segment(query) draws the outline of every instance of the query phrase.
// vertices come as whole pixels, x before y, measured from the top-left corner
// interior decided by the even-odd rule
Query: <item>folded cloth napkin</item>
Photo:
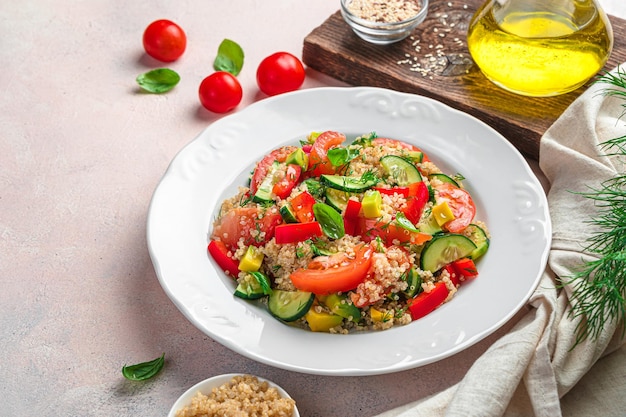
[[[619,119],[623,112],[624,100],[602,94],[607,85],[595,83],[573,103],[542,137],[540,145],[540,166],[550,183],[548,198],[553,228],[553,240],[547,267],[537,288],[529,301],[529,310],[509,332],[498,340],[477,360],[459,383],[433,396],[384,413],[378,417],[453,416],[522,416],[553,417],[562,415],[560,400],[589,370],[599,358],[619,348],[626,341],[622,338],[621,323],[607,321],[596,340],[587,339],[573,349],[578,321],[569,316],[572,288],[568,285],[561,289],[557,277],[565,277],[581,266],[581,260],[594,260],[594,255],[585,251],[586,241],[596,231],[589,220],[598,213],[593,201],[574,192],[590,192],[589,187],[597,187],[601,182],[614,176],[616,172],[624,172],[623,160],[613,157],[604,156],[599,144],[626,134],[625,121]],[[599,409],[597,415],[608,415]]]

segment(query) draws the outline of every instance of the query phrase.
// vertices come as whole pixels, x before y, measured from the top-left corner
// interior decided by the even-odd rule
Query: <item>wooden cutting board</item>
[[[380,87],[417,94],[438,100],[452,107],[470,114],[485,122],[497,130],[528,157],[539,160],[539,140],[547,129],[589,85],[584,86],[573,92],[561,96],[546,98],[531,98],[510,93],[497,87],[485,78],[473,62],[467,49],[466,34],[470,19],[483,0],[451,1],[431,0],[427,18],[415,31],[412,36],[398,43],[386,46],[373,45],[358,38],[343,20],[339,11],[332,15],[305,38],[303,48],[303,61],[307,66],[351,85]],[[614,34],[614,50],[604,70],[609,70],[626,61],[626,21],[609,15]]]

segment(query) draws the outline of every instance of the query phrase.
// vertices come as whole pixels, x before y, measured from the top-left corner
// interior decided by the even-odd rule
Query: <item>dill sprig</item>
[[[598,210],[598,214],[587,222],[597,227],[597,232],[589,238],[585,251],[598,255],[596,260],[586,262],[581,268],[562,282],[566,284],[573,284],[571,316],[579,320],[576,329],[575,346],[590,337],[593,341],[599,337],[606,323],[622,321],[622,338],[626,332],[626,304],[625,300],[626,288],[626,173],[618,173],[613,177],[604,181],[596,188],[591,188],[589,192],[579,194],[593,201]],[[626,113],[626,73],[618,67],[616,73],[607,73],[598,78],[597,82],[607,83],[611,86],[603,89],[601,95],[612,96],[624,99],[624,112],[619,116],[620,120]],[[626,135],[603,142],[598,146],[609,156],[626,156]]]

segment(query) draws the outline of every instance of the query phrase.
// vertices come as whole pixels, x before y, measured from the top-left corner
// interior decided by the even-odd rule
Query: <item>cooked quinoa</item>
[[[266,381],[262,381],[251,375],[239,375],[233,377],[230,381],[217,388],[213,388],[211,393],[207,395],[198,392],[192,399],[192,403],[176,412],[176,417],[293,417],[296,402],[292,399],[282,397],[276,388],[270,386]]]
[[[277,317],[294,325],[313,330],[345,334],[353,331],[382,330],[398,325],[405,325],[418,318],[413,305],[418,294],[444,294],[440,288],[443,284],[447,290],[444,302],[451,300],[466,277],[474,275],[438,265],[432,271],[421,267],[423,252],[431,240],[440,239],[442,235],[457,235],[475,245],[474,257],[482,256],[488,245],[489,233],[485,222],[474,218],[475,208],[460,175],[444,175],[440,168],[416,147],[393,139],[379,138],[373,134],[361,136],[349,145],[339,145],[342,133],[326,132],[311,140],[306,154],[299,178],[288,188],[277,191],[276,184],[288,183],[287,166],[295,147],[278,148],[257,164],[248,187],[240,187],[237,194],[223,202],[210,239],[225,243],[227,252],[224,256],[240,266],[239,274],[233,277],[238,288],[234,295],[257,299],[271,308],[272,291],[290,294],[309,291],[315,296],[297,317]],[[344,182],[333,185],[318,172],[318,164],[324,165],[323,158],[312,164],[318,137],[336,139],[335,148],[352,157],[331,168],[326,160],[325,170]],[[349,288],[335,288],[335,282],[319,291],[313,288],[310,279],[303,284],[301,277],[337,275],[336,280],[355,276],[355,268],[366,263],[366,267]],[[348,182],[371,181],[375,185],[364,190],[350,191]],[[320,229],[311,236],[295,237],[313,223],[320,223]],[[328,211],[320,213],[303,204],[303,196]],[[340,228],[344,234],[334,236],[321,226]],[[467,251],[457,257],[448,253],[449,261],[468,259]],[[259,200],[259,191],[268,184],[274,187]],[[367,196],[377,194],[379,200],[366,207]],[[411,174],[385,161],[399,161]],[[348,207],[358,207],[356,218],[349,217]],[[257,261],[248,257],[252,246]],[[280,238],[278,229],[291,231]],[[453,215],[440,222],[439,215]],[[332,213],[341,220],[341,226],[333,218]],[[483,252],[477,253],[479,244],[483,246]],[[459,248],[449,247],[454,254]],[[375,214],[368,212],[374,206]]]

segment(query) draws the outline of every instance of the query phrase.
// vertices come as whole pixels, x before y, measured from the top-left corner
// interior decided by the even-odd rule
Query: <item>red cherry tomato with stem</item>
[[[257,69],[256,77],[258,86],[262,92],[270,96],[296,90],[303,84],[305,77],[305,70],[303,64],[298,58],[291,54],[286,52],[278,52],[269,56],[262,60]]]
[[[175,23],[169,20],[162,19],[152,22],[145,30],[143,36],[143,45],[147,54],[160,61],[167,62],[171,62],[177,60],[185,51],[187,42],[186,35],[182,28]]]
[[[235,76],[225,71],[218,71],[205,78],[201,83],[199,89],[199,98],[202,105],[208,110],[215,113],[225,113],[230,111],[237,107],[241,101],[243,96],[243,91],[241,85]]]

